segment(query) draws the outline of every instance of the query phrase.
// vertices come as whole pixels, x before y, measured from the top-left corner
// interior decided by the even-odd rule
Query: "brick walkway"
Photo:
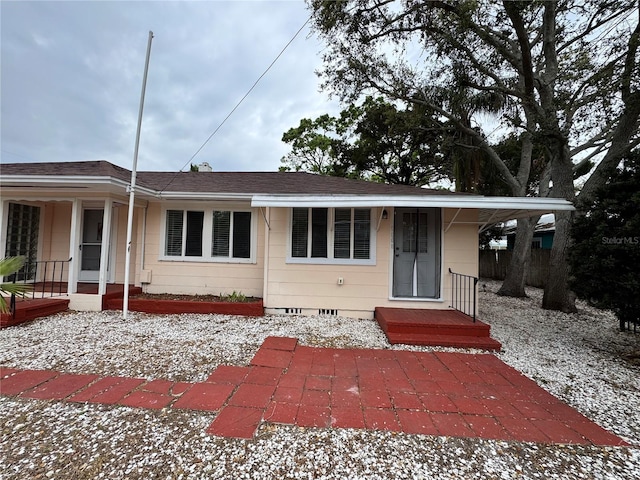
[[[151,409],[172,408],[219,412],[207,432],[224,437],[252,438],[262,421],[307,427],[362,428],[421,434],[551,443],[564,443],[606,445],[627,445],[623,440],[600,427],[491,354],[476,355],[456,353],[316,348],[300,346],[294,338],[268,337],[259,349],[248,367],[220,366],[201,384],[142,379],[5,368],[0,368],[0,391],[2,395],[38,399],[109,404]]]

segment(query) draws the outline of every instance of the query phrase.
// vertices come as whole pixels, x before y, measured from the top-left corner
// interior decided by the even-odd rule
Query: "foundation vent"
[[[318,314],[320,315],[337,316],[338,314],[338,310],[336,309],[319,309]]]
[[[302,308],[285,308],[285,313],[288,314],[302,314]]]

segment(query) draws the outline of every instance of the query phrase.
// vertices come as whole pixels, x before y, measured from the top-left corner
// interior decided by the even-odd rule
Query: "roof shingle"
[[[386,184],[335,177],[324,176],[303,172],[168,172],[138,171],[137,176],[137,185],[161,192],[252,194],[297,194],[322,195],[457,195],[449,191],[419,188],[411,186]],[[131,172],[101,159],[100,161],[2,164],[0,168],[0,176],[10,175],[59,176],[99,176],[110,177],[126,181],[130,180]]]

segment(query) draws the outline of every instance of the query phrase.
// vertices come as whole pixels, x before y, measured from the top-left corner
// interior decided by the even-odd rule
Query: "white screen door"
[[[103,225],[104,209],[84,209],[82,223],[82,238],[80,246],[81,250],[80,254],[81,262],[81,266],[79,276],[79,281],[86,282],[99,282],[101,251],[102,247]],[[108,261],[107,270],[110,271],[110,261]]]
[[[441,231],[440,208],[395,208],[394,233],[393,296],[400,298],[436,298],[440,297],[441,255]]]

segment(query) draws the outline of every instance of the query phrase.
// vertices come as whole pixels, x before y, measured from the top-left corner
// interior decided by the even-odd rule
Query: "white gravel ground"
[[[629,362],[625,356],[640,349],[640,334],[620,333],[614,316],[579,303],[580,313],[572,315],[540,310],[541,291],[530,288],[528,299],[501,298],[492,293],[500,284],[482,281],[487,291],[480,294],[480,318],[492,325],[492,335],[504,344],[498,356],[592,419],[632,443],[633,448],[565,446],[440,437],[345,429],[311,429],[264,425],[253,440],[220,439],[203,433],[216,415],[170,409],[157,411],[0,397],[0,478],[5,479],[49,478],[62,479],[286,478],[421,479],[525,478],[552,479],[640,479],[640,367]],[[297,336],[303,344],[318,346],[393,348],[428,350],[420,347],[390,346],[374,321],[326,317],[298,317],[272,316],[256,319],[214,315],[179,315],[155,316],[135,313],[126,323],[115,312],[63,314],[0,331],[0,366],[54,370],[201,382],[218,364],[246,365],[267,335]]]

